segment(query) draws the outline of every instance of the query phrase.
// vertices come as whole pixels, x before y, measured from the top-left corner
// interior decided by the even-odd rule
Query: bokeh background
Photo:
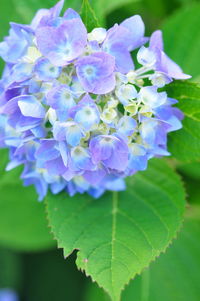
[[[63,257],[62,251],[57,249],[49,230],[45,216],[45,206],[36,202],[36,194],[32,188],[25,192],[19,181],[19,185],[6,186],[0,189],[0,288],[10,288],[16,291],[20,301],[107,301],[107,297],[80,272],[75,265],[76,251],[66,260]],[[160,256],[157,262],[150,268],[151,278],[151,283],[145,282],[145,274],[150,272],[145,270],[142,280],[137,276],[134,284],[128,287],[123,294],[123,301],[200,301],[200,231],[199,222],[200,212],[198,208],[200,197],[200,163],[181,165],[179,170],[187,180],[188,202],[193,203],[195,219],[191,221],[187,216],[186,225],[180,237],[166,254]],[[126,18],[140,13],[146,25],[146,35],[150,34],[156,29],[160,28],[164,30],[165,50],[175,61],[181,65],[185,72],[192,75],[195,81],[200,81],[200,1],[190,0],[91,0],[90,2],[93,7],[102,26],[110,27],[115,23],[119,23]],[[38,8],[49,8],[55,4],[55,0],[0,0],[0,41],[8,32],[10,21],[29,24]],[[71,7],[80,12],[81,0],[66,0],[65,8]],[[6,154],[1,154],[0,174],[2,178],[6,158]],[[3,62],[0,60],[0,71],[3,71]],[[13,172],[17,178],[19,170]],[[180,251],[185,249],[184,254]],[[141,285],[143,289],[141,294]],[[11,195],[15,196],[14,200]]]

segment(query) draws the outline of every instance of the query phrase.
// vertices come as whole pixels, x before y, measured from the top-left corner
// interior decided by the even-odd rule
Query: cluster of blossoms
[[[26,185],[34,184],[41,200],[46,195],[48,188],[55,194],[65,189],[70,195],[86,192],[97,198],[106,190],[125,190],[124,178],[146,168],[148,160],[153,157],[169,155],[166,148],[167,133],[181,128],[182,113],[172,106],[177,101],[167,97],[166,93],[158,90],[175,79],[183,79],[190,78],[163,52],[162,31],[155,31],[150,38],[144,37],[144,25],[140,16],[136,15],[109,29],[97,28],[88,33],[78,13],[70,8],[60,17],[63,4],[62,0],[49,10],[45,9],[39,10],[29,26],[12,23],[9,35],[0,45],[0,54],[6,65],[0,84],[0,146],[9,148],[10,160],[7,171],[23,163],[24,167],[21,177]],[[136,69],[130,52],[136,49],[137,69]]]

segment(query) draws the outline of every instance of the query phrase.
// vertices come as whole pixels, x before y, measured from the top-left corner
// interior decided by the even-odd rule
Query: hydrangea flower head
[[[60,17],[63,1],[59,1],[53,8],[39,10],[29,26],[12,23],[9,34],[0,45],[0,54],[6,64],[0,83],[0,146],[9,148],[10,160],[7,171],[21,164],[25,167],[21,176],[25,185],[34,184],[41,201],[45,196],[49,188],[54,195],[64,190],[70,195],[87,192],[97,198],[107,190],[125,190],[125,178],[147,168],[148,160],[153,157],[167,156],[167,133],[181,128],[182,113],[173,106],[177,101],[168,97],[166,93],[158,90],[175,79],[183,79],[190,78],[164,52],[161,30],[154,32],[150,39],[144,36],[145,28],[141,17],[136,15],[109,29],[97,28],[88,33],[85,26],[78,13],[70,8]],[[137,70],[131,54],[133,50],[137,51],[137,62],[140,66]]]

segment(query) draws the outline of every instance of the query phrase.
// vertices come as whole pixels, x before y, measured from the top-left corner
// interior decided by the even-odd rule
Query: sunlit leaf
[[[182,123],[183,127],[182,129],[173,133],[169,135],[169,139],[168,143],[169,147],[169,150],[174,157],[181,161],[192,161],[200,159],[200,86],[198,83],[194,83],[186,81],[176,81],[166,87],[168,96],[176,99],[179,101],[177,107],[186,115]]]
[[[194,3],[193,5],[187,6],[179,10],[165,21],[162,27],[164,34],[165,45],[165,49],[168,55],[173,59],[183,68],[185,72],[191,75],[196,79],[200,77],[200,70],[198,62],[199,61],[200,45],[200,33],[199,29],[200,11],[200,3]]]
[[[197,121],[200,121],[200,84],[187,81],[175,81],[175,82],[165,87],[169,96],[178,100],[179,102],[177,106],[185,115]]]
[[[81,13],[81,17],[85,25],[89,32],[93,29],[100,26],[98,20],[94,11],[89,2],[89,0],[83,0],[82,4]]]
[[[198,78],[200,75],[200,69],[198,64],[200,49],[200,34],[199,30],[200,8],[200,4],[194,4],[190,6],[179,10],[166,21],[163,26],[165,45],[165,49],[168,55],[178,63],[183,69],[187,73],[193,76],[193,80]],[[199,121],[200,117],[199,106],[199,95],[198,97],[199,84],[194,87],[188,85],[190,84],[186,83],[179,83],[179,88],[176,89],[179,94],[178,96],[174,89],[174,93],[170,94],[171,97],[180,98],[180,89],[181,89],[182,96],[179,106],[185,113],[186,117],[183,122],[183,129],[171,134],[169,140],[169,149],[176,158],[181,161],[194,161],[200,159],[200,125]]]
[[[121,291],[126,283],[137,274],[141,272],[143,268],[148,266],[151,261],[163,251],[165,250],[175,235],[180,226],[184,209],[184,192],[179,178],[175,172],[162,161],[154,160],[150,163],[149,169],[134,176],[127,179],[127,190],[118,194],[116,193],[107,193],[99,199],[93,199],[87,195],[78,195],[69,198],[65,192],[58,196],[48,195],[47,202],[48,217],[54,234],[58,241],[58,246],[64,249],[64,255],[68,256],[74,249],[78,249],[77,265],[81,269],[107,291],[114,301],[119,301]]]
[[[144,271],[141,276],[137,276],[126,288],[122,295],[122,301],[131,301],[135,300],[140,301],[167,301],[171,300],[182,301],[199,301],[200,292],[200,288],[199,284],[200,280],[200,259],[199,255],[200,251],[200,242],[199,238],[200,234],[200,207],[197,206],[189,208],[186,221],[182,230],[177,240],[174,241],[171,247],[154,262],[151,265],[149,269]],[[84,301],[109,301],[109,300],[103,291],[94,284],[89,285]]]

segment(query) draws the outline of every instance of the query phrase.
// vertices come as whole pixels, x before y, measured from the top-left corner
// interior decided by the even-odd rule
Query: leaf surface
[[[182,120],[183,127],[181,130],[174,132],[170,134],[168,142],[169,150],[173,156],[175,156],[178,160],[186,162],[191,161],[200,160],[200,84],[187,81],[176,81],[166,87],[166,90],[169,97],[177,99],[179,101],[176,106],[184,113],[185,117],[183,121]]]
[[[0,178],[0,244],[7,247],[23,251],[34,251],[49,248],[54,246],[54,242],[47,226],[47,220],[46,220],[44,203],[39,203],[37,199],[37,195],[33,186],[23,187],[22,181],[20,179],[21,168],[17,168],[11,171],[7,172],[4,171],[7,161],[7,151],[1,149],[0,152],[1,157]]]
[[[198,62],[199,61],[200,45],[200,33],[199,29],[200,11],[200,3],[195,3],[180,9],[165,21],[162,27],[164,35],[165,46],[165,50],[167,54],[181,66],[185,72],[193,76],[193,79],[200,79],[200,70]]]
[[[171,97],[176,99],[180,102],[176,105],[186,116],[196,121],[200,121],[200,84],[198,83],[191,82],[187,81],[176,81],[171,84],[166,86],[166,90],[170,98]]]
[[[0,247],[0,267],[1,271],[0,276],[0,288],[10,288],[17,289],[21,288],[22,274],[22,262],[21,257],[20,255],[9,250],[4,248]]]
[[[141,275],[136,277],[126,288],[122,294],[122,301],[131,301],[135,300],[140,301],[167,301],[171,300],[182,301],[199,301],[200,292],[200,288],[199,284],[200,280],[200,259],[199,255],[200,251],[200,242],[199,238],[200,234],[200,206],[193,206],[188,209],[186,220],[180,234],[166,253],[161,255],[156,261],[152,263],[149,269],[144,271]],[[103,291],[94,284],[90,284],[86,293],[84,301],[109,301],[109,299]]]
[[[175,172],[163,161],[153,159],[147,171],[139,173],[134,176],[127,179],[127,190],[118,194],[107,193],[102,197],[96,200],[91,198],[86,195],[77,195],[72,198],[63,193],[58,196],[49,195],[47,198],[47,209],[50,224],[55,237],[58,241],[58,246],[64,249],[64,255],[68,256],[74,249],[78,249],[77,263],[78,267],[92,277],[92,279],[105,289],[114,301],[120,300],[121,291],[128,282],[162,252],[176,235],[182,221],[182,216],[184,209],[184,192],[179,178]]]
[[[180,9],[168,19],[164,23],[162,27],[164,35],[165,49],[166,53],[177,63],[183,68],[184,72],[193,76],[192,80],[200,80],[200,70],[198,62],[199,61],[200,45],[200,33],[199,29],[200,11],[200,3],[195,3]],[[200,101],[199,92],[199,84],[195,84],[186,82],[174,83],[170,85],[172,90],[170,96],[176,98],[180,98],[179,108],[183,110],[186,116],[185,120],[183,122],[183,129],[179,131],[172,133],[169,138],[169,149],[173,156],[175,156],[178,160],[186,162],[198,160],[200,159],[200,137],[199,133],[200,129],[200,116],[199,105]]]
[[[81,14],[80,14],[84,24],[85,24],[86,28],[87,28],[88,32],[92,31],[93,29],[100,26],[97,18],[94,11],[89,2],[89,0],[83,0],[82,3]]]

